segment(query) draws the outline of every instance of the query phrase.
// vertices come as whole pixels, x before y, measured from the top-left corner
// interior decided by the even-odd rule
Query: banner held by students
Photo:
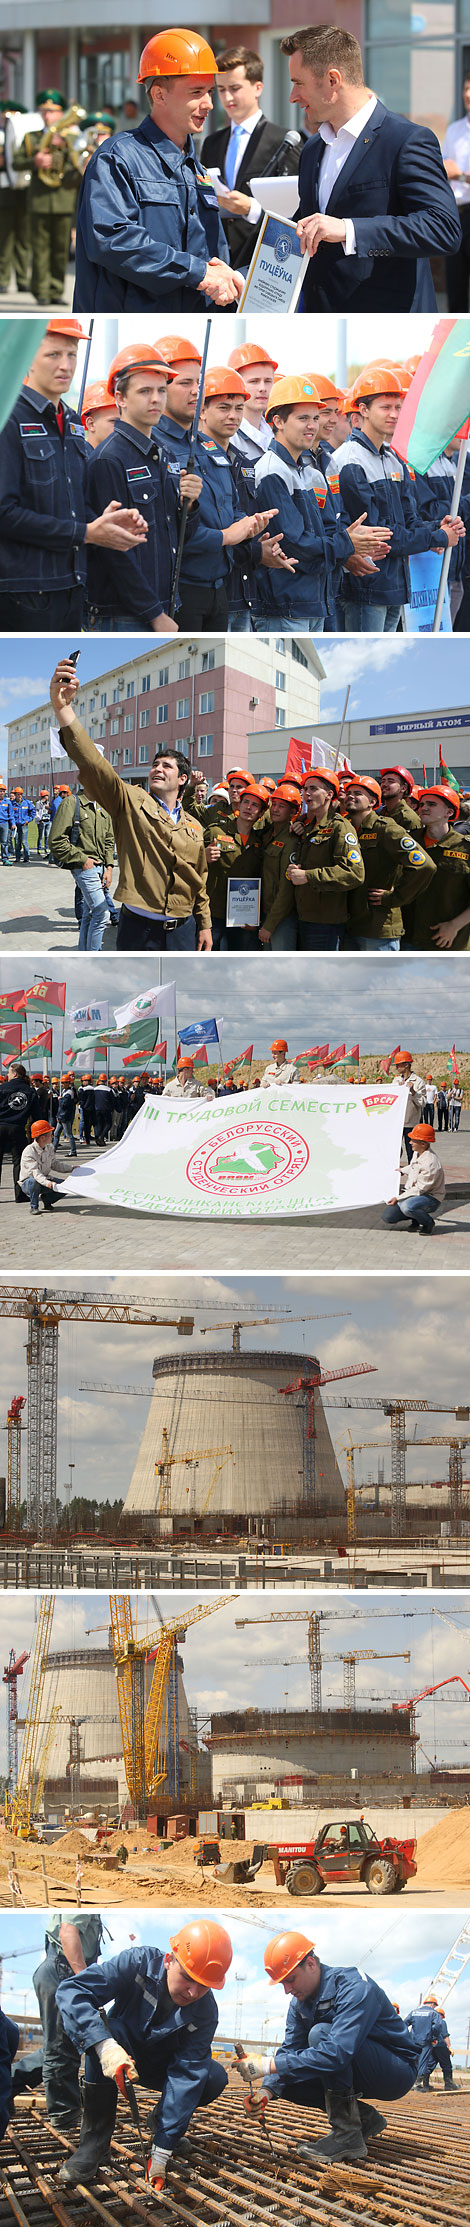
[[[157,1216],[230,1220],[284,1219],[356,1210],[378,1203],[396,1194],[403,1121],[403,1093],[395,1083],[351,1090],[345,1083],[323,1091],[321,1085],[245,1093],[241,1109],[240,1100],[180,1102],[149,1097],[119,1143],[67,1177],[60,1189],[97,1203]]]

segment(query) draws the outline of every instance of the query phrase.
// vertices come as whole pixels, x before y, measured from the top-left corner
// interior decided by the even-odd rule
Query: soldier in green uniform
[[[250,780],[241,795],[238,809],[229,820],[225,814],[207,827],[205,841],[208,866],[208,893],[211,912],[213,948],[220,948],[222,937],[228,949],[242,949],[257,948],[258,928],[226,927],[228,879],[232,875],[261,879],[263,859],[262,817],[266,801],[262,788]]]
[[[17,293],[28,291],[31,253],[30,202],[28,188],[10,186],[5,166],[4,145],[4,124],[1,120],[10,115],[26,113],[24,104],[11,98],[0,100],[0,293],[7,292],[13,271],[15,273]]]
[[[287,883],[293,887],[298,921],[298,941],[301,949],[339,949],[341,930],[347,919],[348,894],[364,880],[364,868],[356,835],[346,819],[331,813],[331,802],[338,797],[339,781],[336,773],[322,766],[310,770],[303,780],[302,787],[307,813],[292,829],[288,862],[285,868]],[[282,885],[279,897],[268,918],[275,924],[276,912],[282,903]]]
[[[32,291],[37,302],[48,307],[63,301],[71,231],[75,217],[80,179],[79,170],[72,165],[66,151],[64,166],[54,184],[49,183],[57,149],[39,149],[32,159],[32,179],[30,191],[30,203],[32,230]],[[54,130],[69,105],[58,89],[48,88],[40,91],[35,104],[43,118],[45,130]]]
[[[111,112],[103,109],[90,112],[84,117],[82,128],[89,140],[89,147],[90,155],[111,136],[115,133],[116,126],[115,119]]]
[[[300,811],[302,792],[300,784],[287,782],[284,778],[282,786],[276,787],[270,801],[269,823],[264,827],[262,881],[262,923],[259,929],[259,940],[262,945],[277,950],[295,950],[297,945],[297,917],[293,886],[286,876],[292,853],[291,831]],[[301,824],[299,819],[298,830],[300,834]]]
[[[422,791],[419,807],[420,822],[427,856],[435,869],[433,879],[424,892],[420,891],[411,918],[410,939],[414,948],[470,949],[470,830],[467,822],[460,824],[459,798],[454,790],[443,782]]]
[[[349,928],[346,942],[349,949],[399,950],[404,931],[403,910],[435,878],[432,863],[412,832],[403,832],[395,820],[381,813],[381,788],[371,776],[357,775],[349,779],[347,793],[347,814],[355,828],[364,866],[363,888],[354,893],[349,905]]]
[[[380,775],[380,782],[382,798],[382,807],[385,813],[406,830],[419,835],[421,825],[417,809],[411,804],[410,799],[415,793],[415,785],[412,776],[407,769],[401,766],[382,768]]]

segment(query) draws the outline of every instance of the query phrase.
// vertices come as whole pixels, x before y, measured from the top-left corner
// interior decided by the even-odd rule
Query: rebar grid
[[[0,2151],[0,2227],[59,2227],[131,2227],[131,2215],[148,2223],[149,2213],[158,2210],[164,2227],[273,2227],[356,2227],[468,2227],[468,2192],[470,2176],[470,2088],[450,2098],[441,2088],[387,2107],[388,2129],[371,2147],[367,2161],[357,2166],[312,2166],[298,2156],[297,2142],[325,2134],[324,2115],[280,2103],[269,2111],[269,2125],[276,2156],[273,2161],[259,2125],[248,2123],[239,2089],[231,2084],[218,2104],[194,2116],[189,2129],[190,2161],[173,2159],[161,2201],[144,2182],[138,2139],[125,2106],[119,2103],[116,2134],[109,2160],[92,2186],[61,2190],[57,2177],[61,2162],[77,2145],[51,2128],[39,2099],[21,2099]],[[139,2095],[144,2122],[149,2098],[146,2090]]]

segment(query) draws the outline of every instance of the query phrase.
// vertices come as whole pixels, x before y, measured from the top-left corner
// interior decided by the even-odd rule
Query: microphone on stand
[[[266,164],[262,174],[264,178],[272,175],[282,177],[290,174],[289,153],[292,149],[298,149],[300,154],[302,147],[306,142],[306,135],[292,128],[287,133],[275,153]]]

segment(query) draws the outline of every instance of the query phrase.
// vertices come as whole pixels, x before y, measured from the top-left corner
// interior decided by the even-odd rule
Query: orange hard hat
[[[317,391],[317,399],[325,403],[330,401],[337,402],[342,409],[344,398],[344,394],[328,376],[315,371],[310,375],[313,385]]]
[[[39,1120],[31,1124],[31,1137],[35,1139],[41,1136],[52,1134],[52,1125],[45,1120]]]
[[[278,784],[274,791],[274,798],[294,804],[298,806],[301,800],[301,790],[300,786],[295,785],[287,780],[282,781],[284,782]]]
[[[336,772],[321,765],[312,765],[302,777],[302,789],[309,780],[318,780],[331,788],[336,796],[339,794],[339,777]]]
[[[283,407],[312,402],[314,404],[320,399],[313,380],[306,375],[291,375],[280,377],[274,382],[266,409],[266,419],[271,418],[273,411]]]
[[[193,1071],[194,1065],[193,1059],[189,1056],[183,1056],[177,1059],[177,1064],[178,1068],[186,1068],[189,1070]]]
[[[107,1076],[105,1072],[101,1072],[98,1077],[98,1083],[107,1083]]]
[[[228,363],[231,368],[240,372],[246,367],[248,368],[256,365],[265,363],[271,366],[274,373],[278,368],[277,362],[260,343],[247,342],[232,350],[228,359]]]
[[[394,1056],[394,1062],[395,1066],[401,1066],[408,1065],[412,1066],[412,1060],[413,1056],[411,1052],[407,1050],[399,1050]]]
[[[262,806],[266,806],[266,796],[261,786],[252,779],[246,782],[246,793],[248,797],[256,797]]]
[[[388,394],[399,397],[403,391],[401,385],[400,376],[397,370],[382,363],[365,367],[360,373],[354,382],[351,392],[351,407],[355,407],[356,403],[362,399],[370,399]]]
[[[287,1052],[288,1048],[287,1040],[283,1039],[278,1039],[273,1042],[271,1046],[271,1051],[273,1052],[280,1051]]]
[[[133,344],[128,344],[117,353],[110,364],[107,383],[108,396],[114,397],[115,383],[120,373],[127,373],[144,368],[164,372],[168,379],[173,376],[160,356],[157,348],[151,343],[137,341]]]
[[[40,797],[44,797],[47,798],[48,796],[48,789],[46,788],[42,788],[39,793]]]
[[[426,1076],[426,1081],[431,1081],[433,1080],[432,1073],[428,1073]]]
[[[197,32],[179,28],[155,33],[145,45],[140,57],[137,83],[143,83],[152,79],[186,76],[213,78],[217,73],[217,64],[213,51],[205,38],[201,38]]]
[[[429,2006],[437,2007],[437,1999],[434,1993],[428,1993],[424,1999],[424,2003]]]
[[[263,791],[269,795],[274,794],[276,790],[277,784],[276,780],[272,777],[267,776],[265,777],[261,777],[259,785],[262,787]]]
[[[460,808],[460,801],[456,792],[448,784],[442,783],[429,786],[421,792],[420,801],[424,801],[429,796],[442,799],[453,807],[455,818],[458,819]]]
[[[169,366],[174,366],[184,361],[195,361],[200,367],[202,360],[201,355],[193,342],[178,335],[170,334],[158,339],[158,350],[164,361]]]
[[[230,1938],[226,1930],[214,1920],[207,1918],[199,1918],[194,1921],[185,1923],[174,1937],[170,1937],[170,1945],[178,1961],[189,1978],[209,1988],[222,1989],[232,1960],[233,1952]]]
[[[91,1072],[85,1072],[82,1077],[82,1083],[91,1082],[93,1078]]]
[[[379,784],[372,776],[355,775],[348,776],[348,787],[365,789],[378,804],[381,805],[381,790]]]
[[[402,393],[406,392],[411,384],[411,374],[406,366],[395,360],[381,356],[372,360],[366,369],[371,370],[380,370],[393,371],[397,376],[399,380]]]
[[[413,778],[408,769],[401,765],[385,766],[380,772],[380,780],[389,773],[394,773],[404,782],[410,795],[413,792],[414,786]]]
[[[75,340],[86,339],[87,335],[82,327],[78,318],[72,316],[64,318],[53,317],[48,320],[45,334],[56,333],[64,337],[69,337]]]
[[[238,782],[243,779],[250,783],[253,777],[249,773],[247,768],[235,767],[228,772],[226,777],[228,785],[233,781]]]
[[[210,368],[205,383],[205,401],[224,395],[247,398],[248,391],[238,372],[226,365]]]
[[[406,360],[406,367],[413,377],[421,364],[422,358],[422,353],[416,353],[409,356]]]
[[[13,789],[13,795],[20,796],[24,794],[23,788],[19,785],[15,785]]]
[[[418,1124],[409,1132],[410,1140],[414,1142],[421,1141],[429,1143],[434,1143],[435,1133],[433,1124],[423,1122]]]
[[[104,409],[108,410],[114,406],[112,397],[110,394],[105,380],[92,383],[85,389],[81,414],[82,423],[85,424],[87,416],[90,412]]]
[[[314,1952],[314,1944],[298,1931],[285,1931],[280,1933],[269,1942],[265,1952],[264,1963],[272,1985],[280,1983],[291,1974],[299,1963],[308,1955]]]

